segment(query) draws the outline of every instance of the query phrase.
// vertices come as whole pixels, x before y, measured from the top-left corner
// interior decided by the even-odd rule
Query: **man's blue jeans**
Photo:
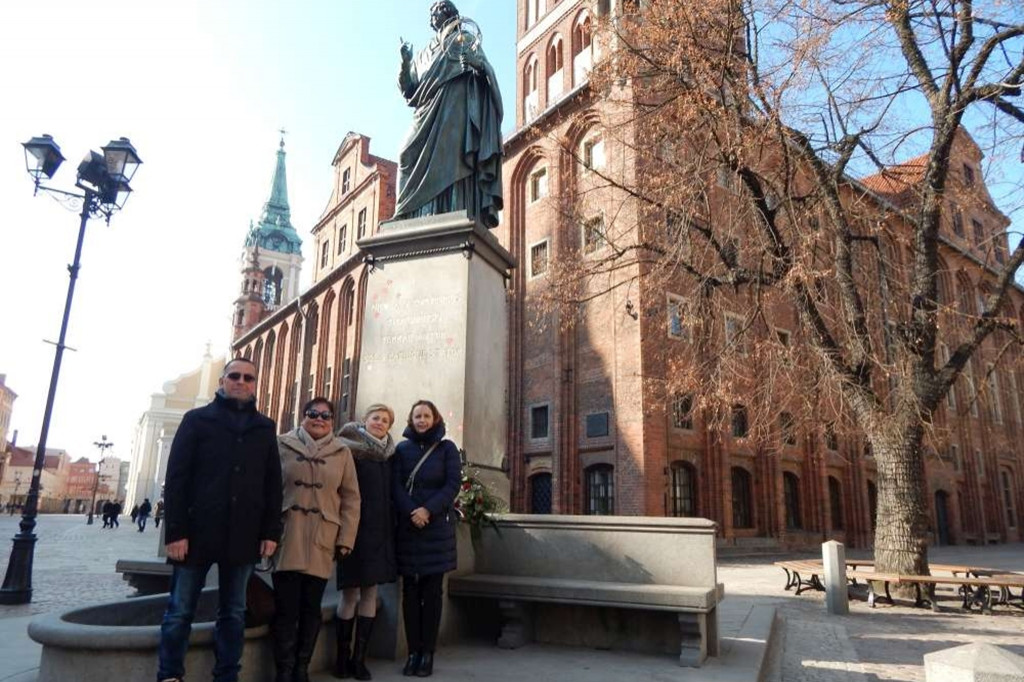
[[[212,563],[200,565],[174,565],[169,602],[162,621],[159,654],[158,680],[162,680],[185,677],[184,665],[192,624],[200,595]],[[254,568],[252,564],[234,566],[219,565],[219,605],[214,634],[215,666],[213,672],[214,682],[236,682],[241,668],[240,663],[244,642],[244,623],[246,587]]]

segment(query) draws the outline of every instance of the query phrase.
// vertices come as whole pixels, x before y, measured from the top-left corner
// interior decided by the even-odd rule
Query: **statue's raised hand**
[[[413,49],[411,44],[401,39],[400,40],[401,44],[400,51],[403,63],[411,61],[413,56]]]

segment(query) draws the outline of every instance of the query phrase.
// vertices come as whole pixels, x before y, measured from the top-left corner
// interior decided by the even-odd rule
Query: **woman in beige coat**
[[[321,602],[327,580],[332,573],[334,556],[346,556],[354,545],[360,514],[360,495],[351,451],[332,433],[333,411],[329,399],[317,397],[308,402],[303,409],[303,420],[298,428],[279,437],[283,487],[282,513],[284,530],[274,558],[275,617],[272,630],[277,682],[308,682],[308,666],[314,650],[321,623]]]

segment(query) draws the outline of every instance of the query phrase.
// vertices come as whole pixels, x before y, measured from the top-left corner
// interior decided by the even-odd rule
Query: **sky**
[[[400,37],[420,48],[430,39],[429,0],[177,0],[170,2],[52,0],[0,2],[0,196],[5,225],[0,230],[0,372],[16,394],[10,434],[17,428],[19,447],[38,443],[54,354],[62,317],[79,222],[78,215],[43,193],[34,197],[21,143],[44,132],[52,135],[67,159],[50,185],[72,191],[77,164],[86,153],[122,136],[130,138],[143,162],[132,183],[133,195],[109,223],[89,221],[72,310],[65,352],[47,444],[78,457],[100,458],[93,443],[105,434],[114,444],[108,455],[128,459],[137,421],[166,382],[197,367],[209,342],[214,355],[228,351],[232,308],[239,286],[239,258],[250,220],[257,220],[269,195],[281,127],[285,129],[289,199],[293,224],[303,239],[307,266],[310,261],[310,231],[329,200],[334,152],[349,130],[371,136],[371,153],[394,159],[412,116],[397,88]],[[514,92],[515,1],[511,0],[460,0],[459,11],[478,22],[506,99]],[[303,284],[309,284],[312,267],[303,267]]]

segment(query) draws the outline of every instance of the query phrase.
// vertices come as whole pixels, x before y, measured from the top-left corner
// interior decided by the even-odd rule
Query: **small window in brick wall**
[[[605,437],[609,435],[609,412],[601,412],[587,415],[585,425],[586,438],[594,438]]]
[[[546,439],[549,437],[549,407],[546,405],[531,407],[531,423],[530,428],[531,438],[535,440]]]

